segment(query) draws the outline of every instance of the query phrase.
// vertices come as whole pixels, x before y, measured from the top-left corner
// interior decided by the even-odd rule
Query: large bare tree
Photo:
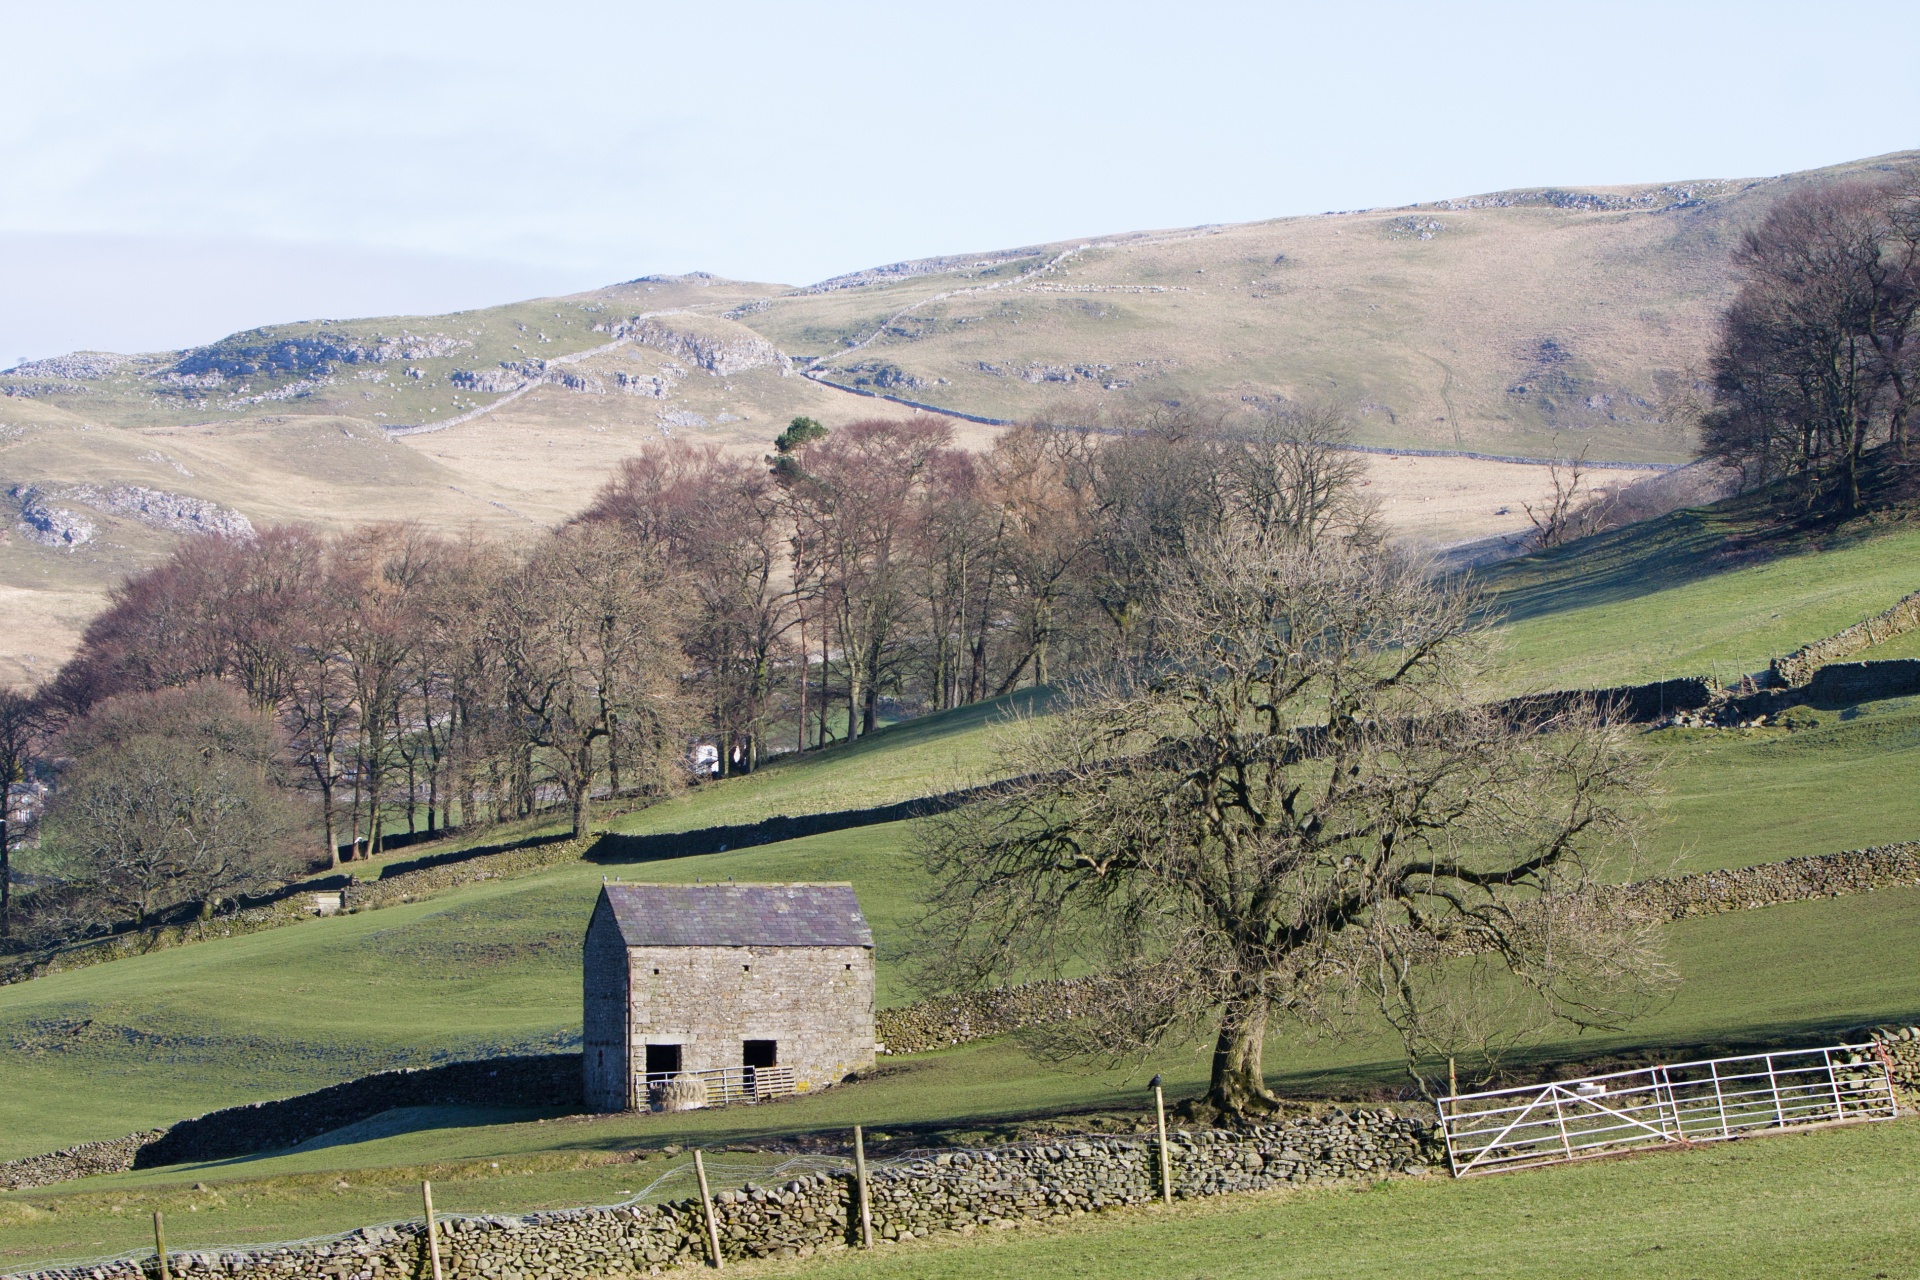
[[[1262,1075],[1262,1050],[1275,1014],[1311,1020],[1366,1000],[1407,1032],[1411,1053],[1429,1049],[1458,1032],[1460,955],[1493,955],[1524,1003],[1574,1022],[1610,1025],[1658,973],[1644,929],[1586,908],[1581,886],[1611,844],[1629,833],[1645,776],[1619,734],[1587,713],[1524,724],[1475,705],[1482,627],[1471,596],[1435,585],[1421,566],[1353,541],[1326,539],[1311,547],[1235,519],[1158,579],[1156,660],[1081,687],[1069,706],[1016,739],[1011,771],[1025,778],[997,797],[929,824],[925,849],[937,888],[924,927],[930,987],[958,988],[1019,977],[1097,973],[1102,990],[1084,1016],[1037,1035],[1042,1052],[1124,1059],[1197,1031],[1215,1040],[1208,1106],[1241,1117],[1275,1106]]]

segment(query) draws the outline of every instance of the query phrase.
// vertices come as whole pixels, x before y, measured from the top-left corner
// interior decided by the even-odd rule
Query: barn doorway
[[[660,1045],[650,1044],[646,1046],[645,1074],[650,1078],[657,1076],[679,1074],[682,1069],[682,1046],[677,1044]]]
[[[756,1040],[750,1039],[743,1041],[743,1066],[749,1068],[764,1068],[778,1065],[777,1040]]]

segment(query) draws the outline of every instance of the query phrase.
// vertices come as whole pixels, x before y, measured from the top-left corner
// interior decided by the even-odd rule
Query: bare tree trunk
[[[360,845],[360,812],[359,808],[363,770],[359,767],[360,762],[356,761],[356,765],[350,805],[351,814],[349,860],[358,856]]]
[[[329,869],[336,869],[340,864],[337,843],[337,829],[334,802],[333,754],[330,747],[324,756],[323,773],[320,784],[322,805],[323,828]]]
[[[829,713],[830,683],[828,629],[823,619],[820,629],[822,650],[822,657],[820,679],[820,707],[816,747],[824,747],[827,742],[827,722]]]
[[[1229,1117],[1252,1117],[1275,1110],[1280,1103],[1265,1085],[1262,1063],[1267,1014],[1264,1003],[1242,998],[1225,1007],[1212,1059],[1210,1085],[1206,1100],[1213,1109]]]
[[[850,660],[847,664],[848,678],[848,695],[847,699],[848,711],[847,741],[852,742],[857,741],[860,735],[861,678]]]
[[[804,752],[807,746],[808,682],[810,655],[807,647],[805,614],[802,608],[799,618],[800,641],[799,645],[800,661],[798,697],[798,732],[797,751]]]
[[[0,938],[10,934],[11,916],[10,821],[11,789],[11,779],[0,780]]]

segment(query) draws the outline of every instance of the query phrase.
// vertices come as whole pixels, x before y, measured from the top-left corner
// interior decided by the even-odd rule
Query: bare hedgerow
[[[1236,1117],[1272,1109],[1260,1062],[1272,1018],[1335,1030],[1357,1009],[1381,1012],[1404,1034],[1410,1058],[1474,1046],[1485,1052],[1546,1020],[1618,1026],[1665,976],[1649,929],[1598,907],[1583,888],[1612,848],[1631,840],[1648,776],[1621,733],[1588,707],[1524,724],[1475,703],[1486,622],[1469,592],[1436,585],[1422,566],[1365,544],[1326,539],[1310,547],[1236,520],[1166,574],[1157,597],[1160,648],[1153,664],[1091,679],[1055,714],[1013,739],[1008,771],[1020,778],[995,798],[927,823],[923,848],[937,888],[922,927],[928,988],[951,990],[1040,975],[1100,974],[1087,1014],[1031,1035],[1041,1055],[1125,1061],[1197,1032],[1215,1040],[1207,1110]]]

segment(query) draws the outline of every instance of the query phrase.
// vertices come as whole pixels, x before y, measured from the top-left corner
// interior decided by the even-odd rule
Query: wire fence
[[[618,1201],[523,1211],[467,1212],[435,1210],[435,1221],[442,1224],[465,1221],[535,1220],[594,1212],[609,1212],[698,1194],[695,1170],[689,1153]],[[831,1153],[791,1155],[771,1161],[746,1158],[745,1153],[702,1152],[708,1179],[717,1188],[733,1189],[749,1184],[773,1184],[815,1174],[854,1175],[855,1158]],[[411,1216],[362,1225],[346,1230],[271,1242],[167,1244],[169,1258],[215,1258],[235,1254],[266,1255],[275,1251],[352,1242],[367,1235],[400,1228],[423,1229],[424,1217]],[[89,1269],[119,1263],[146,1264],[156,1253],[150,1245],[91,1257],[40,1260],[0,1273],[0,1279],[36,1271]],[[916,1148],[867,1160],[868,1178],[880,1172],[931,1164],[938,1156],[954,1154],[953,1147]],[[1069,1145],[1086,1139],[1141,1135],[1074,1134],[996,1146],[994,1153],[1012,1153]]]
[[[526,1220],[594,1212],[608,1212],[666,1200],[684,1184],[689,1196],[698,1193],[690,1154],[620,1200],[602,1203],[520,1211],[464,1212],[435,1209],[435,1222]],[[816,1173],[852,1173],[853,1158],[830,1155],[793,1155],[772,1163],[746,1160],[724,1153],[704,1159],[709,1180],[731,1187],[764,1180],[781,1181]],[[178,1244],[169,1239],[167,1252],[170,1258],[186,1255],[212,1257],[242,1253],[255,1254],[347,1242],[367,1234],[406,1227],[424,1228],[424,1217],[417,1215],[356,1226],[350,1229],[264,1243]],[[120,1252],[79,1259],[42,1260],[0,1274],[0,1280],[34,1271],[84,1269],[122,1262],[144,1263],[155,1257],[154,1247],[146,1245]],[[898,1160],[869,1161],[869,1170],[898,1164]]]
[[[1870,1043],[1697,1061],[1443,1098],[1437,1108],[1455,1177],[1528,1168],[1663,1146],[1684,1146],[1809,1127],[1897,1118],[1898,1106],[1885,1051]]]

